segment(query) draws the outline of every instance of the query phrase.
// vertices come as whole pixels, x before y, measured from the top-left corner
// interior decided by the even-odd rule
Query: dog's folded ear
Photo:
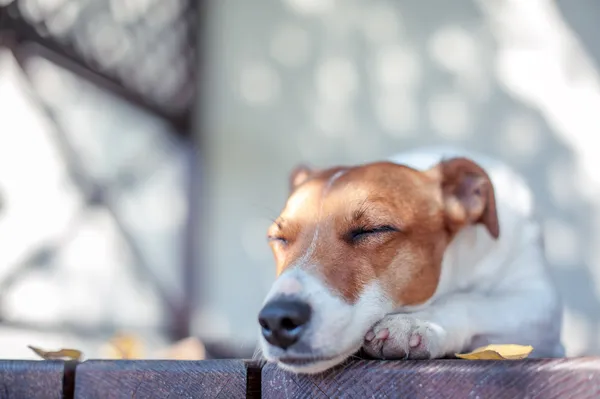
[[[302,164],[295,167],[290,174],[289,181],[289,190],[292,191],[306,181],[311,177],[313,173],[312,169],[305,165]]]
[[[483,224],[487,229],[493,238],[497,239],[500,233],[493,185],[487,173],[476,163],[466,158],[452,158],[441,162],[430,171],[440,182],[443,198],[446,217],[447,228],[454,233],[467,224]]]

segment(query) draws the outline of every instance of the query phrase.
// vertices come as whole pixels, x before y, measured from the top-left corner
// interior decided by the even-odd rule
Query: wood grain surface
[[[600,358],[500,361],[437,360],[433,361],[386,361],[368,360],[352,361],[321,374],[310,376],[290,374],[272,365],[234,360],[180,361],[86,361],[76,366],[74,396],[70,393],[72,387],[63,391],[63,386],[72,373],[65,373],[65,363],[58,361],[0,361],[0,398],[132,398],[266,398],[277,399],[300,398],[533,398],[600,398]]]
[[[0,398],[5,399],[11,398],[44,399],[54,398],[58,399],[62,398],[63,373],[64,363],[61,361],[32,361],[10,360],[2,360],[0,363]]]
[[[145,360],[131,361],[125,360],[117,361],[94,360],[81,363],[76,369],[75,392],[75,399],[141,398],[246,398],[246,367],[243,361],[228,360],[180,361]]]
[[[499,399],[538,398],[548,399],[559,398],[600,398],[600,358],[595,358],[501,361],[436,360],[432,361],[353,361],[319,375],[309,376],[296,375],[283,371],[270,363],[262,368],[262,397],[271,399],[302,398],[491,398]]]

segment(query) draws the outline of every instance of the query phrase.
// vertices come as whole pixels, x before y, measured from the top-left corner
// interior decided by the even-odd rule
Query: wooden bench
[[[506,361],[476,361],[454,360],[418,361],[376,361],[368,360],[352,361],[321,374],[312,376],[295,375],[283,371],[274,366],[238,360],[174,361],[111,361],[93,360],[80,363],[53,361],[0,361],[0,398],[103,398],[316,398],[544,398],[600,398],[600,358]]]

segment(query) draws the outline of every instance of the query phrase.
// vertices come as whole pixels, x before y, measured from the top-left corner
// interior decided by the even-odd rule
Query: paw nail
[[[412,347],[417,347],[421,343],[421,339],[420,335],[416,334],[414,335],[412,335],[409,341],[409,346]]]
[[[375,333],[373,331],[369,331],[365,336],[365,340],[368,341],[372,341],[375,337]]]
[[[378,332],[375,337],[378,339],[387,339],[389,336],[389,331],[386,327],[386,329],[383,329]]]

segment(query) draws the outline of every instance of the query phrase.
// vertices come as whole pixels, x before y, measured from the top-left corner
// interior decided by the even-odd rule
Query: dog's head
[[[291,191],[284,209],[268,231],[268,236],[276,262],[277,278],[265,301],[258,318],[262,329],[261,346],[266,359],[294,372],[309,373],[320,372],[345,360],[362,346],[364,336],[371,326],[396,307],[421,305],[434,295],[440,278],[442,260],[446,247],[461,228],[474,224],[483,224],[495,239],[499,234],[493,187],[486,172],[472,161],[464,158],[456,158],[441,162],[430,170],[420,171],[401,165],[386,162],[316,171],[301,167],[293,172],[290,179]]]

